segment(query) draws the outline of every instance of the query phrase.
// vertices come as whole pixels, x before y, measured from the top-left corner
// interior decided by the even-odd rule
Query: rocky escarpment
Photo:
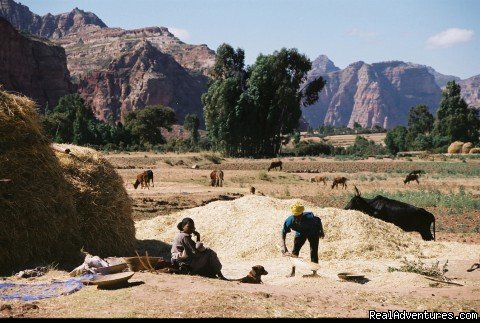
[[[474,107],[478,110],[480,110],[480,75],[477,75],[462,81],[458,82],[461,87],[461,95],[469,105]]]
[[[28,7],[17,3],[12,0],[0,0],[0,17],[4,17],[17,29],[40,37],[57,39],[66,35],[71,32],[86,28],[91,30],[95,30],[108,27],[94,14],[90,12],[86,12],[77,8],[68,13],[56,15],[48,14],[40,16],[31,12]]]
[[[48,102],[48,106],[55,106],[60,97],[72,93],[72,85],[70,82],[70,77],[66,62],[66,57],[64,49],[49,42],[43,39],[36,39],[22,35],[5,19],[0,18],[0,83],[5,90],[19,92],[31,98],[43,109]]]
[[[399,125],[406,125],[409,108],[419,104],[424,104],[428,106],[433,114],[441,98],[441,91],[432,75],[428,72],[427,68],[397,61],[369,64],[360,61],[350,65],[345,69],[328,73],[322,75],[326,80],[326,86],[320,93],[319,102],[303,110],[303,115],[312,127],[317,127],[321,125],[347,126],[352,127],[355,121],[365,127],[372,127],[376,125],[389,128]]]
[[[175,110],[178,122],[183,122],[185,115],[189,113],[195,113],[200,116],[203,112],[200,98],[205,89],[204,82],[200,82],[198,78],[191,75],[169,55],[161,52],[148,41],[144,40],[135,45],[132,49],[112,61],[107,68],[96,70],[88,73],[79,81],[79,91],[89,104],[96,107],[95,112],[98,118],[104,120],[111,116],[118,120],[123,120],[128,112],[150,105],[160,104],[171,107]]]

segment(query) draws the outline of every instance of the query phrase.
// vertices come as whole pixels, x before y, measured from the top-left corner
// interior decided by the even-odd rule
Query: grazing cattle
[[[412,171],[408,174],[413,175],[418,175],[420,176],[421,174],[425,174],[425,171],[421,170],[414,170]]]
[[[435,240],[435,216],[422,208],[420,208],[398,201],[394,200],[378,195],[375,198],[371,199],[362,198],[360,193],[355,186],[356,194],[350,201],[345,208],[347,210],[357,210],[376,218],[393,224],[399,227],[406,232],[419,232],[424,240]],[[433,222],[433,236],[431,232],[431,226]]]
[[[337,177],[333,179],[332,187],[330,188],[335,189],[333,188],[338,187],[339,184],[342,184],[342,186],[345,190],[347,188],[347,184],[345,183],[349,180],[345,177]]]
[[[148,190],[149,188],[149,183],[147,170],[137,175],[135,183],[133,185],[136,190],[140,184],[142,189],[146,187]]]
[[[211,182],[211,186],[214,187],[222,187],[223,185],[224,174],[222,170],[213,170],[210,175]]]
[[[256,191],[255,187],[252,186],[250,189],[250,193],[253,194],[255,194],[255,189]]]
[[[280,172],[282,169],[282,161],[273,161],[275,162],[271,162],[270,166],[268,167],[268,171],[270,171],[272,169],[280,168]]]
[[[327,178],[323,176],[315,176],[310,179],[310,182],[314,183],[314,182],[318,183],[323,182],[325,187],[326,183],[327,184],[326,182]]]
[[[153,188],[154,186],[153,176],[153,172],[152,170],[148,170],[146,171],[147,175],[147,182],[149,185],[150,181],[151,181]]]
[[[416,181],[418,185],[419,184],[418,177],[419,179],[419,175],[417,174],[408,174],[404,181],[404,185],[410,182],[411,181]]]

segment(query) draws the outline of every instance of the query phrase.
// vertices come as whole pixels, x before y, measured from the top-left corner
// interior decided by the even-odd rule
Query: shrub
[[[306,142],[304,141],[295,146],[295,152],[296,156],[313,156],[326,155],[330,155],[332,154],[334,150],[333,146],[328,144],[316,142]]]
[[[404,272],[410,272],[432,277],[440,278],[444,278],[444,274],[449,270],[447,269],[448,259],[445,263],[440,269],[439,265],[439,261],[429,267],[425,264],[419,260],[418,261],[412,260],[408,261],[406,258],[402,261],[403,265],[400,268],[388,267],[388,271],[391,272],[397,271]]]

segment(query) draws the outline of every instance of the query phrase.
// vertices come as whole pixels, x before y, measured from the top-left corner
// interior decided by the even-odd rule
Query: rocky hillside
[[[47,103],[51,106],[55,106],[59,98],[72,92],[72,85],[70,82],[70,76],[67,68],[65,50],[61,47],[53,44],[43,39],[37,39],[22,35],[7,21],[0,17],[0,83],[5,90],[18,92],[30,97],[43,109]]]
[[[118,28],[108,28],[95,14],[76,9],[56,16],[49,14],[41,17],[33,13],[25,6],[18,4],[11,0],[0,0],[0,15],[4,16],[18,28],[39,36],[47,37],[53,42],[65,48],[68,66],[73,82],[78,85],[78,90],[85,100],[91,104],[96,115],[101,119],[113,114],[119,121],[127,112],[152,104],[162,104],[172,107],[177,113],[178,120],[181,124],[186,113],[196,113],[201,116],[203,111],[200,99],[201,94],[207,90],[207,75],[215,59],[215,53],[205,45],[191,45],[183,43],[164,27],[154,27],[131,30],[125,30]]]
[[[364,127],[371,127],[378,125],[386,128],[390,128],[400,124],[406,125],[409,108],[419,104],[424,104],[430,107],[432,114],[439,103],[441,96],[441,90],[426,67],[397,61],[369,64],[360,61],[352,64],[345,69],[322,74],[328,83],[320,94],[320,99],[316,104],[303,110],[304,117],[313,128],[323,124],[336,126],[345,125],[352,126],[356,121]]]
[[[476,75],[468,79],[460,81],[461,90],[462,96],[465,100],[470,106],[474,106],[478,110],[480,110],[480,75]]]
[[[105,121],[111,114],[118,120],[123,120],[126,114],[130,111],[150,105],[160,104],[171,107],[176,111],[177,119],[182,124],[186,114],[195,113],[200,116],[202,115],[202,105],[200,99],[201,94],[206,90],[205,83],[199,81],[199,78],[191,75],[169,55],[162,52],[146,39],[137,43],[130,49],[111,61],[107,67],[97,69],[84,75],[80,80],[78,87],[81,94],[91,106],[95,107],[96,117]]]
[[[57,15],[47,14],[42,17],[31,12],[28,7],[17,3],[12,0],[0,0],[0,16],[10,21],[14,27],[20,30],[46,38],[50,38],[57,39],[71,32],[86,28],[98,29],[108,27],[94,14],[89,12],[85,12],[77,8],[68,13]]]

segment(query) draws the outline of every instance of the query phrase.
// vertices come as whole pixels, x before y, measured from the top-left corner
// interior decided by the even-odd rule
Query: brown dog
[[[251,271],[250,271],[248,275],[240,279],[232,280],[234,281],[238,281],[242,283],[259,284],[263,284],[261,277],[263,275],[267,275],[268,273],[264,268],[264,267],[260,265],[255,265],[257,266],[253,266]]]

